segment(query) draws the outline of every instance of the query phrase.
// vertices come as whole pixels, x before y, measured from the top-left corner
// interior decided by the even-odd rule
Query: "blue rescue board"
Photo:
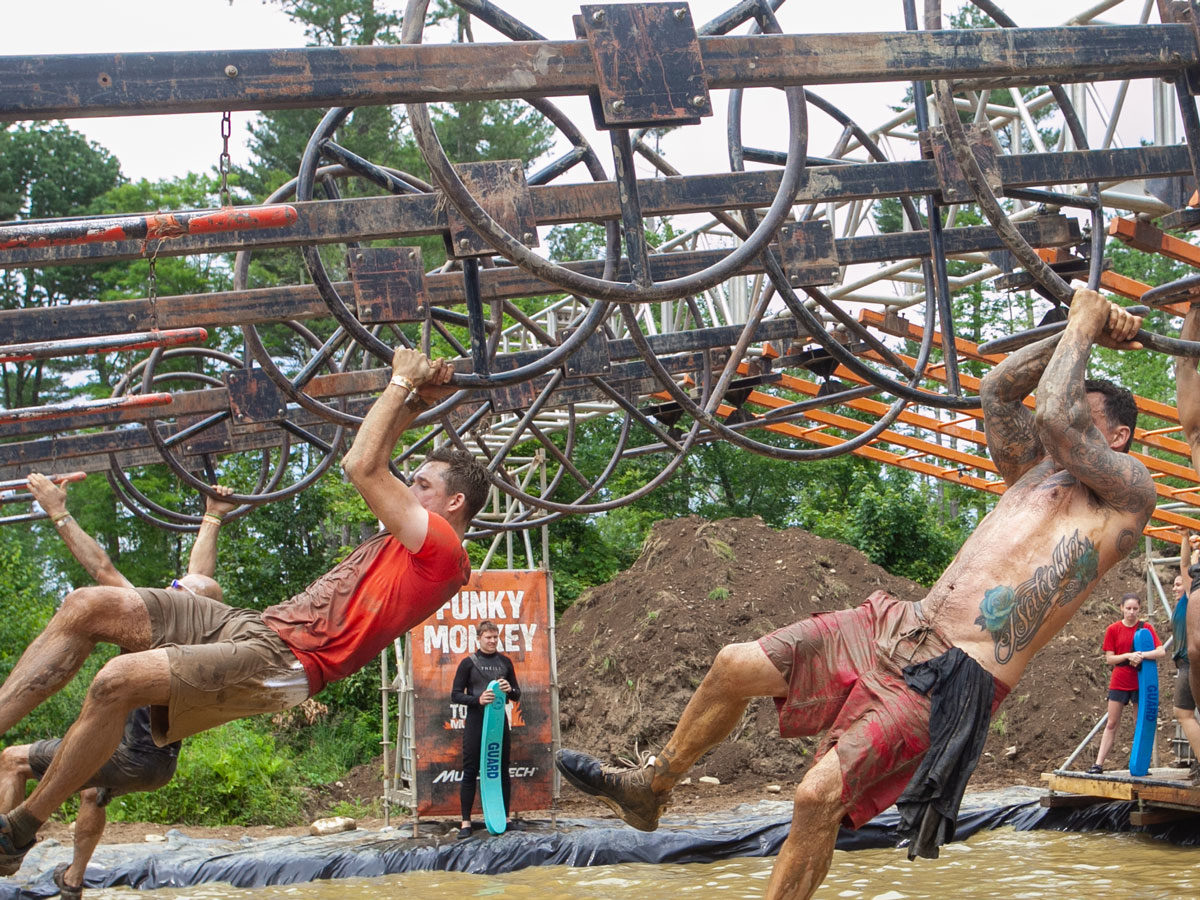
[[[498,685],[498,681],[494,680],[486,688],[494,693],[494,700],[485,707],[482,730],[480,760],[480,793],[485,822],[488,832],[494,835],[505,833],[507,825],[507,817],[504,801],[501,778],[503,762],[503,743],[505,720],[506,694]]]
[[[1148,774],[1156,731],[1159,701],[1159,691],[1157,665],[1154,660],[1144,660],[1138,669],[1139,687],[1139,699],[1136,725],[1130,759],[1129,770],[1131,775],[1140,777]],[[1154,637],[1148,629],[1143,627],[1134,632],[1133,650],[1145,653],[1155,649]]]

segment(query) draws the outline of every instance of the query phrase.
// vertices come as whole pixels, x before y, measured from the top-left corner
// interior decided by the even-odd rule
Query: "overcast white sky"
[[[43,0],[31,3],[5,3],[5,53],[35,54],[285,47],[304,46],[303,29],[289,20],[277,5],[259,0]],[[71,120],[70,124],[113,152],[121,161],[124,173],[130,178],[160,178],[214,168],[220,149],[219,114]],[[784,29],[796,32],[890,31],[903,29],[901,0],[857,0],[835,3],[790,0],[779,12]],[[889,117],[888,105],[902,96],[905,85],[827,87],[820,91],[868,127]],[[497,0],[497,4],[553,39],[573,37],[570,18],[580,4],[553,0]],[[1073,0],[1002,0],[1001,5],[1023,27],[1061,24],[1073,14],[1097,5]],[[722,124],[702,138],[684,128],[671,158],[688,158],[687,171],[712,171],[726,166]],[[748,97],[746,122],[761,127],[761,145],[782,147],[782,107],[778,92],[764,91]],[[1102,16],[1107,22],[1133,22],[1153,0],[1124,0]],[[732,0],[691,0],[693,19],[700,24],[731,5]],[[235,156],[245,157],[246,126],[253,113],[234,113]],[[578,122],[591,121],[585,102],[562,103]],[[826,138],[818,124],[809,150],[823,154]],[[961,0],[943,0],[946,10],[956,10]],[[721,124],[722,99],[714,96]]]

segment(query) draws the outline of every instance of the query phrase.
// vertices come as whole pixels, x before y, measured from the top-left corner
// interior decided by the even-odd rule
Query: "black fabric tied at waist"
[[[993,677],[959,648],[954,648],[928,661],[907,666],[903,670],[904,679],[911,688],[931,698],[930,747],[913,778],[896,802],[900,817],[898,834],[910,840],[907,857],[937,859],[941,845],[953,839],[959,809],[967,783],[976,766],[986,739],[995,689]]]

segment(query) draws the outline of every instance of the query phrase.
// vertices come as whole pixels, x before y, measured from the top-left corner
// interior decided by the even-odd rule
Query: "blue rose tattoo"
[[[998,586],[988,590],[980,607],[981,615],[979,623],[986,630],[994,633],[1003,630],[1016,601],[1016,595],[1012,588],[1005,586]]]

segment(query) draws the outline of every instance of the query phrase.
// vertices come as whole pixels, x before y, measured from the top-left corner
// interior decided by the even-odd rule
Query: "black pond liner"
[[[558,831],[551,830],[548,821],[531,821],[525,829],[494,838],[481,831],[469,840],[454,840],[453,833],[412,839],[407,824],[391,831],[356,831],[321,837],[280,837],[237,842],[189,838],[176,831],[169,831],[166,842],[100,846],[89,867],[85,887],[179,888],[215,881],[248,888],[351,877],[375,877],[418,870],[446,870],[480,874],[500,874],[535,865],[593,866],[623,863],[701,863],[742,856],[768,856],[777,853],[790,824],[790,804],[776,801],[741,805],[722,814],[699,817],[668,817],[656,833],[643,833],[608,820],[560,819]],[[1078,832],[1143,832],[1185,847],[1200,844],[1195,819],[1147,827],[1129,825],[1130,802],[1107,802],[1084,808],[1043,808],[1038,801],[1045,792],[1027,787],[969,795],[963,805],[955,838],[960,841],[980,831],[1009,826],[1019,831],[1039,829]],[[0,900],[49,897],[57,893],[50,876],[55,864],[70,859],[71,847],[48,840],[32,850],[22,871],[33,877],[0,881]],[[891,808],[857,831],[841,829],[836,847],[845,850],[896,846],[897,813]]]

